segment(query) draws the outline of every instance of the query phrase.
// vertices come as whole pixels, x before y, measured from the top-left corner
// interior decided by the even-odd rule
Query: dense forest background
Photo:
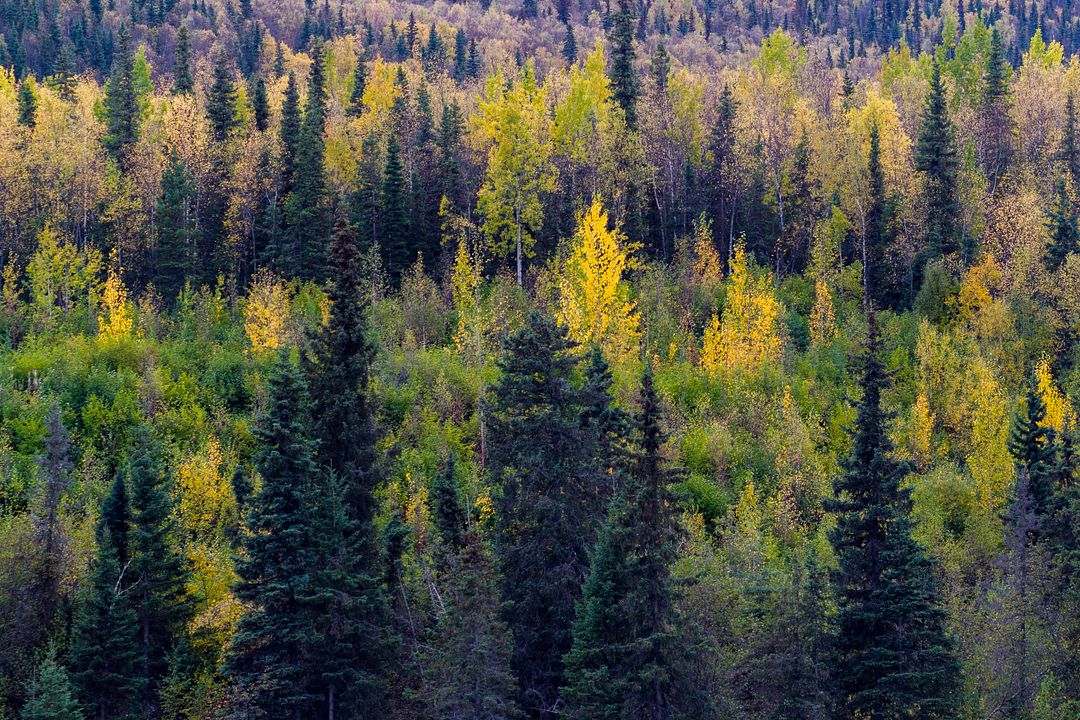
[[[499,0],[439,1],[0,0],[0,718],[429,718],[436,720],[535,718],[950,718],[1036,720],[1080,719],[1080,516],[1075,401],[1080,395],[1080,152],[1074,95],[1080,92],[1080,17],[1070,0],[866,0]]]

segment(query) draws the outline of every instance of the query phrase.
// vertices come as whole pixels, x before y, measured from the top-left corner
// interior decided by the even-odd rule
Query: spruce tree
[[[266,85],[264,79],[260,77],[256,81],[253,88],[252,97],[252,105],[254,121],[256,130],[260,132],[264,132],[268,129],[270,113],[267,94]]]
[[[170,305],[175,302],[186,279],[193,269],[198,244],[195,235],[195,219],[193,209],[195,194],[195,183],[183,162],[176,154],[170,154],[161,182],[162,194],[158,201],[157,214],[158,241],[154,266],[153,281],[164,302]]]
[[[289,225],[288,235],[292,253],[298,262],[292,267],[285,265],[281,269],[288,276],[322,279],[325,273],[326,249],[331,231],[324,162],[325,143],[324,134],[326,116],[325,55],[320,42],[312,51],[312,63],[308,81],[308,91],[296,149],[296,160],[292,192],[286,203],[286,219]]]
[[[640,81],[635,64],[636,52],[634,45],[634,23],[636,15],[633,0],[618,0],[618,9],[612,19],[612,24],[609,36],[612,45],[609,75],[612,86],[612,95],[624,112],[627,126],[631,131],[637,128],[637,103],[640,93]]]
[[[410,264],[408,248],[408,219],[406,214],[405,197],[406,192],[404,170],[401,160],[399,141],[394,133],[387,138],[387,149],[381,196],[382,224],[380,241],[384,258],[384,266],[392,282],[397,282]]]
[[[455,208],[461,208],[464,203],[465,190],[463,180],[461,157],[461,143],[465,127],[460,106],[454,101],[444,105],[436,135],[437,165],[441,184],[441,196],[447,198]]]
[[[602,484],[595,466],[593,434],[582,422],[583,394],[570,382],[576,363],[566,329],[535,310],[520,330],[506,339],[499,365],[502,377],[491,391],[489,466],[490,480],[503,490],[496,511],[496,553],[503,573],[502,590],[507,620],[514,637],[513,668],[521,690],[522,706],[532,715],[550,713],[557,703],[558,689],[563,683],[562,658],[571,647],[571,626],[580,592],[580,584],[588,569],[587,555],[601,511],[600,491]]]
[[[1080,252],[1080,225],[1067,192],[1065,178],[1060,176],[1056,183],[1054,204],[1047,215],[1047,226],[1050,236],[1050,241],[1046,251],[1046,264],[1052,270],[1058,269],[1070,254]]]
[[[870,332],[865,351],[851,454],[843,461],[843,472],[834,482],[836,498],[829,506],[836,514],[836,525],[829,534],[839,564],[832,577],[837,606],[835,647],[836,657],[833,677],[837,678],[840,718],[955,718],[958,712],[959,668],[945,624],[945,612],[940,599],[935,565],[913,538],[910,491],[900,486],[909,469],[906,464],[893,458],[893,447],[888,435],[888,416],[880,402],[889,380],[880,356],[880,342],[875,321],[871,313]]]
[[[206,107],[214,141],[221,143],[227,140],[230,133],[238,124],[235,111],[236,95],[236,90],[232,72],[226,54],[221,52],[214,66],[212,85],[207,92]]]
[[[712,161],[707,171],[710,194],[713,207],[714,228],[717,235],[727,241],[721,246],[730,249],[733,243],[735,217],[736,197],[738,185],[738,167],[735,153],[736,141],[736,118],[738,106],[729,85],[725,85],[721,93],[716,112],[716,120],[711,132],[709,142]]]
[[[980,102],[980,117],[981,123],[980,142],[983,164],[992,192],[1007,168],[1011,158],[1013,128],[1009,112],[1009,78],[1010,70],[1006,60],[1003,42],[998,30],[995,26],[991,34],[989,53]]]
[[[236,567],[240,580],[235,593],[251,610],[241,618],[227,652],[224,670],[233,687],[231,716],[238,719],[256,716],[295,718],[311,717],[311,710],[318,701],[312,659],[322,642],[312,608],[319,558],[318,538],[313,526],[315,467],[312,444],[307,435],[307,390],[297,366],[282,352],[275,360],[270,373],[268,404],[255,429],[259,449],[255,464],[262,478],[262,486],[251,502],[247,524],[250,532],[242,536],[243,553]]]
[[[160,460],[160,450],[151,437],[149,428],[144,425],[134,431],[126,469],[127,483],[130,489],[131,526],[130,537],[131,564],[129,571],[133,596],[131,601],[136,611],[140,628],[142,675],[147,690],[154,693],[169,670],[167,660],[181,639],[192,614],[185,587],[188,577],[186,561],[176,544],[176,524],[171,483]],[[156,699],[152,697],[145,704],[153,709]]]
[[[456,463],[454,454],[450,452],[445,466],[435,477],[429,495],[433,520],[445,553],[452,556],[461,550],[466,526],[465,513],[461,503],[456,476]]]
[[[56,649],[54,645],[50,645],[36,675],[29,684],[27,690],[27,699],[19,716],[21,720],[83,720],[83,715],[74,694],[74,690],[67,669],[56,661]]]
[[[1045,403],[1036,383],[1031,381],[1027,390],[1024,405],[1017,411],[1010,429],[1007,445],[1009,452],[1015,460],[1018,473],[1028,473],[1030,501],[1037,516],[1043,521],[1049,518],[1053,508],[1056,490],[1054,480],[1054,448],[1045,426],[1046,408]]]
[[[354,70],[353,77],[353,87],[351,92],[348,106],[345,110],[350,117],[359,117],[363,112],[364,107],[363,98],[366,87],[366,64],[363,57],[358,56]]]
[[[113,52],[112,73],[106,86],[104,102],[107,132],[103,142],[106,149],[115,160],[122,165],[127,149],[137,141],[139,126],[139,110],[134,83],[134,55],[129,32],[125,26],[121,25],[116,46]]]
[[[561,48],[561,53],[568,66],[572,66],[577,62],[578,52],[577,44],[573,28],[568,21],[565,26],[565,33],[563,42]]]
[[[54,619],[60,587],[61,576],[69,538],[60,518],[60,508],[63,497],[71,485],[71,473],[73,465],[70,455],[70,437],[62,422],[59,405],[54,404],[50,410],[45,426],[46,434],[42,455],[38,459],[38,484],[31,498],[30,510],[34,528],[34,538],[41,555],[41,563],[36,582],[36,591],[42,628],[48,628]]]
[[[175,62],[173,72],[173,92],[179,94],[189,94],[195,91],[195,83],[192,71],[192,57],[189,32],[185,24],[178,29],[175,53]]]
[[[118,473],[114,479],[107,494],[102,503],[98,524],[95,530],[95,534],[99,544],[108,539],[110,543],[118,563],[122,567],[127,565],[129,558],[130,511],[126,484],[122,474]]]
[[[871,128],[868,172],[870,177],[869,200],[866,216],[862,253],[864,290],[864,300],[882,307],[891,296],[889,281],[888,252],[893,239],[892,226],[894,203],[886,191],[884,174],[881,159],[880,136],[878,127],[875,122]]]
[[[299,141],[301,122],[299,102],[299,93],[294,74],[290,72],[282,104],[281,119],[279,134],[282,151],[282,193],[287,194],[291,191],[293,184],[293,176],[295,172],[297,152]]]
[[[935,62],[915,151],[915,168],[923,173],[927,212],[926,246],[924,253],[927,260],[961,250],[960,209],[957,194],[957,180],[958,160],[952,123],[949,117],[947,99],[939,65]]]
[[[122,540],[126,546],[126,532],[114,534],[107,526],[109,520],[103,510],[98,535],[98,549],[72,630],[72,639],[69,651],[72,669],[71,677],[82,706],[90,717],[108,720],[125,718],[135,713],[145,685],[140,671],[142,661],[138,639],[138,620],[125,589],[128,584],[126,574],[127,563],[120,563],[114,543]]]
[[[569,717],[583,720],[664,719],[690,715],[695,704],[678,663],[670,571],[676,556],[676,524],[667,486],[671,479],[661,462],[660,409],[649,369],[642,380],[639,412],[636,418],[636,452],[622,489],[615,498],[592,555],[591,566],[573,628],[573,647],[565,658],[567,683],[562,692]]]
[[[37,99],[33,86],[33,80],[28,77],[19,83],[17,121],[19,125],[32,129],[36,123]]]
[[[458,28],[455,38],[452,75],[455,81],[460,82],[464,81],[467,75],[468,53],[468,40],[463,28]]]
[[[1072,180],[1073,187],[1080,188],[1080,140],[1077,136],[1077,121],[1074,95],[1071,91],[1067,94],[1066,103],[1066,115],[1061,147],[1059,151],[1059,159]]]

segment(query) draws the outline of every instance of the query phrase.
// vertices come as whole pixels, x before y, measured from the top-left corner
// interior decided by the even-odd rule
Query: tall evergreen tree
[[[62,422],[59,405],[54,404],[50,410],[46,423],[45,444],[42,455],[38,459],[38,485],[32,495],[30,509],[34,527],[36,545],[42,555],[36,585],[42,628],[49,627],[55,615],[68,536],[61,521],[60,512],[61,502],[71,483],[71,473],[73,465],[70,455],[70,441],[68,433]]]
[[[316,571],[319,563],[318,538],[313,526],[315,467],[312,444],[307,435],[307,390],[298,368],[283,352],[275,361],[270,374],[268,405],[257,426],[258,453],[256,463],[263,485],[251,503],[248,521],[249,533],[243,536],[243,556],[236,566],[240,581],[236,589],[239,599],[252,609],[240,619],[228,650],[224,672],[233,685],[232,716],[236,719],[260,716],[299,719],[309,717],[320,696],[315,691],[313,660],[322,642],[312,610]]]
[[[465,189],[462,175],[461,158],[461,143],[465,128],[464,121],[460,107],[456,101],[444,104],[436,136],[437,158],[437,166],[442,185],[441,194],[449,200],[455,208],[461,208],[464,203]]]
[[[671,476],[663,469],[660,451],[662,440],[659,405],[649,370],[643,377],[639,412],[636,419],[638,448],[622,491],[616,496],[592,554],[591,567],[573,629],[573,646],[565,660],[567,683],[563,691],[569,717],[593,720],[655,720],[691,716],[696,705],[679,665],[673,613],[670,571],[676,556],[676,524],[667,488]]]
[[[109,491],[102,503],[98,525],[95,530],[96,537],[99,544],[108,539],[118,562],[121,567],[127,566],[129,557],[130,512],[127,489],[123,475],[118,473],[110,487]]]
[[[561,53],[568,66],[572,66],[577,62],[578,52],[577,43],[572,25],[568,21],[565,26],[565,33],[563,42],[561,48]]]
[[[74,694],[74,690],[67,669],[56,661],[56,649],[54,645],[50,645],[36,675],[27,687],[27,700],[20,714],[20,720],[83,720],[83,715]]]
[[[451,452],[448,457],[446,465],[436,476],[432,484],[430,495],[431,511],[435,527],[446,554],[453,555],[460,551],[462,547],[466,528],[466,517],[461,502],[457,484],[455,455]]]
[[[548,716],[554,711],[563,679],[562,658],[571,647],[571,627],[582,581],[588,569],[588,553],[600,513],[600,483],[594,464],[592,433],[581,421],[583,398],[570,380],[576,365],[566,329],[535,310],[520,330],[506,340],[499,364],[503,376],[491,390],[489,469],[491,480],[503,489],[496,513],[496,551],[503,574],[502,590],[507,620],[514,637],[513,668],[519,683],[522,707],[532,716]]]
[[[17,120],[18,124],[28,128],[33,129],[36,123],[37,99],[34,89],[32,79],[28,77],[19,83],[18,100],[18,109]]]
[[[1080,225],[1067,192],[1065,179],[1062,175],[1056,182],[1054,204],[1048,213],[1047,226],[1050,236],[1050,242],[1047,247],[1046,256],[1047,265],[1053,270],[1059,268],[1070,254],[1080,252]]]
[[[1007,168],[1011,158],[1013,128],[1009,110],[1009,87],[1008,83],[1010,71],[1005,55],[1004,44],[996,26],[992,31],[986,69],[980,102],[980,146],[983,164],[992,192]]]
[[[236,89],[232,71],[225,53],[221,52],[214,66],[213,77],[213,82],[207,93],[206,107],[214,140],[220,143],[227,140],[231,131],[238,125],[235,109],[236,97]]]
[[[634,130],[637,124],[637,103],[641,90],[641,82],[635,65],[636,51],[634,44],[635,12],[633,0],[618,0],[618,9],[611,21],[610,40],[612,45],[609,75],[611,80],[613,97],[623,110],[628,128]]]
[[[1018,473],[1026,473],[1028,477],[1030,504],[1041,523],[1050,516],[1055,499],[1054,466],[1054,448],[1045,425],[1046,407],[1043,396],[1033,380],[1027,390],[1024,405],[1016,412],[1006,445],[1016,464]]]
[[[139,111],[134,80],[134,52],[131,46],[130,34],[126,26],[121,25],[116,46],[113,52],[112,73],[106,86],[104,102],[107,132],[103,142],[110,155],[121,165],[127,150],[137,140],[139,127]]]
[[[382,225],[380,238],[384,259],[384,266],[391,280],[396,283],[410,265],[408,241],[408,222],[405,199],[406,185],[403,165],[401,161],[399,141],[394,133],[387,138],[386,161],[381,194]]]
[[[269,126],[269,119],[270,115],[266,85],[264,79],[260,77],[255,82],[252,93],[252,104],[253,116],[256,130],[260,132],[265,132]]]
[[[132,558],[129,573],[133,595],[132,601],[138,618],[141,643],[142,678],[148,691],[154,694],[167,672],[167,659],[177,646],[191,617],[191,610],[186,594],[188,572],[185,559],[176,545],[173,497],[170,481],[160,461],[160,451],[150,436],[150,429],[141,425],[135,430],[126,469],[127,480],[131,495],[130,501],[131,513],[130,547]],[[156,698],[150,696],[144,704],[152,711],[156,704]]]
[[[138,620],[127,593],[126,563],[119,562],[115,544],[121,541],[126,545],[126,531],[108,527],[112,517],[106,516],[104,507],[98,533],[98,549],[82,599],[81,607],[73,624],[70,654],[73,681],[81,704],[89,716],[104,720],[120,720],[135,714],[144,686],[141,671],[141,657],[138,639]]]
[[[961,250],[961,240],[960,209],[957,194],[957,180],[958,160],[952,123],[949,117],[947,99],[939,65],[935,62],[932,73],[930,87],[915,150],[915,165],[917,170],[923,173],[927,210],[926,247],[924,251],[927,260]]]
[[[193,205],[195,197],[195,183],[180,157],[175,154],[171,154],[166,165],[161,184],[162,188],[157,209],[158,244],[156,251],[153,279],[155,286],[167,304],[174,303],[188,275],[192,273],[198,246],[196,235]]]
[[[298,264],[281,268],[287,275],[319,279],[324,278],[327,247],[331,230],[324,162],[325,145],[324,134],[326,116],[325,55],[321,41],[312,51],[312,61],[308,82],[308,92],[296,150],[296,164],[292,192],[286,203],[286,219],[289,225],[289,240]]]
[[[880,132],[875,122],[871,128],[868,170],[870,178],[869,199],[866,215],[862,252],[864,292],[864,301],[882,307],[890,296],[888,257],[889,248],[892,242],[892,219],[894,207],[885,187],[885,179],[881,161]]]
[[[1080,141],[1077,134],[1078,132],[1074,94],[1070,91],[1066,98],[1066,115],[1061,147],[1059,151],[1059,159],[1072,180],[1073,186],[1080,188]]]
[[[958,712],[959,668],[945,624],[945,614],[938,591],[935,565],[912,537],[910,490],[900,487],[909,467],[893,458],[893,448],[888,436],[888,417],[880,402],[889,382],[880,354],[880,340],[872,313],[861,378],[862,397],[857,407],[852,451],[843,464],[843,473],[833,482],[837,499],[830,504],[838,519],[830,535],[838,563],[833,580],[837,604],[835,677],[837,682],[841,718],[955,718]]]
[[[708,169],[709,194],[713,205],[714,231],[729,255],[733,248],[736,207],[736,196],[738,185],[738,167],[735,152],[737,103],[729,85],[724,86],[717,107],[715,123],[710,134],[711,165]]]
[[[363,112],[364,107],[363,98],[367,83],[366,70],[366,64],[363,57],[358,57],[354,68],[353,79],[353,87],[350,96],[349,104],[346,110],[350,117],[359,117]]]
[[[290,72],[282,104],[279,134],[282,150],[282,194],[288,194],[293,186],[293,176],[295,172],[301,125],[301,118],[299,102],[299,94],[294,73]]]
[[[192,71],[192,57],[189,32],[185,24],[178,29],[175,53],[175,62],[173,72],[173,91],[178,94],[189,94],[195,91],[195,83]]]

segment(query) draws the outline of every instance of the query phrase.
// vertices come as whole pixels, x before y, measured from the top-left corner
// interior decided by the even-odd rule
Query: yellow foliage
[[[617,228],[608,230],[608,216],[599,201],[594,201],[587,211],[580,214],[569,257],[559,282],[561,296],[559,318],[568,327],[571,338],[580,343],[598,342],[612,358],[622,358],[637,348],[639,319],[633,302],[628,299],[623,275],[633,262],[633,253],[638,246],[629,243]]]
[[[692,270],[694,283],[700,286],[710,288],[720,284],[723,278],[723,269],[721,259],[712,238],[712,224],[703,215],[696,224],[696,229],[693,250],[694,259]]]
[[[289,311],[289,291],[287,285],[267,271],[260,271],[255,278],[248,296],[244,312],[244,328],[251,344],[252,351],[257,353],[262,351],[279,349],[285,343],[287,322]]]
[[[837,331],[834,306],[831,292],[826,282],[820,276],[815,282],[815,298],[809,320],[809,327],[812,345],[820,347],[827,344],[835,338]]]
[[[783,350],[783,338],[780,326],[781,304],[775,294],[770,273],[755,274],[749,264],[743,243],[739,242],[735,248],[722,318],[713,317],[705,333],[701,364],[708,372],[715,373],[723,369],[754,371],[767,364],[779,361]]]
[[[932,435],[935,418],[930,408],[929,401],[925,393],[920,393],[912,409],[911,450],[916,462],[920,467],[924,467],[930,462],[932,450]]]
[[[210,436],[204,449],[188,458],[181,463],[176,475],[177,509],[180,527],[195,537],[211,538],[237,516],[236,500],[230,481],[221,471],[223,463],[221,446],[217,438]]]
[[[99,329],[99,337],[108,342],[116,341],[129,336],[132,332],[134,311],[128,297],[128,292],[120,276],[120,270],[110,267],[107,279],[103,288],[101,301],[103,313],[98,319]]]
[[[1073,427],[1075,423],[1075,413],[1069,399],[1055,386],[1048,358],[1043,357],[1036,366],[1035,373],[1039,390],[1042,395],[1046,408],[1045,423],[1057,431],[1067,430]]]

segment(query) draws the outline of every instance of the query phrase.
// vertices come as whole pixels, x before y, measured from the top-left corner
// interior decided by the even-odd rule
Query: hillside
[[[0,0],[0,648],[0,719],[247,718],[555,719],[1080,718],[1080,504],[1075,403],[1080,399],[1080,152],[1074,97],[1080,90],[1080,30],[1071,3],[996,3],[540,0],[445,3]]]

